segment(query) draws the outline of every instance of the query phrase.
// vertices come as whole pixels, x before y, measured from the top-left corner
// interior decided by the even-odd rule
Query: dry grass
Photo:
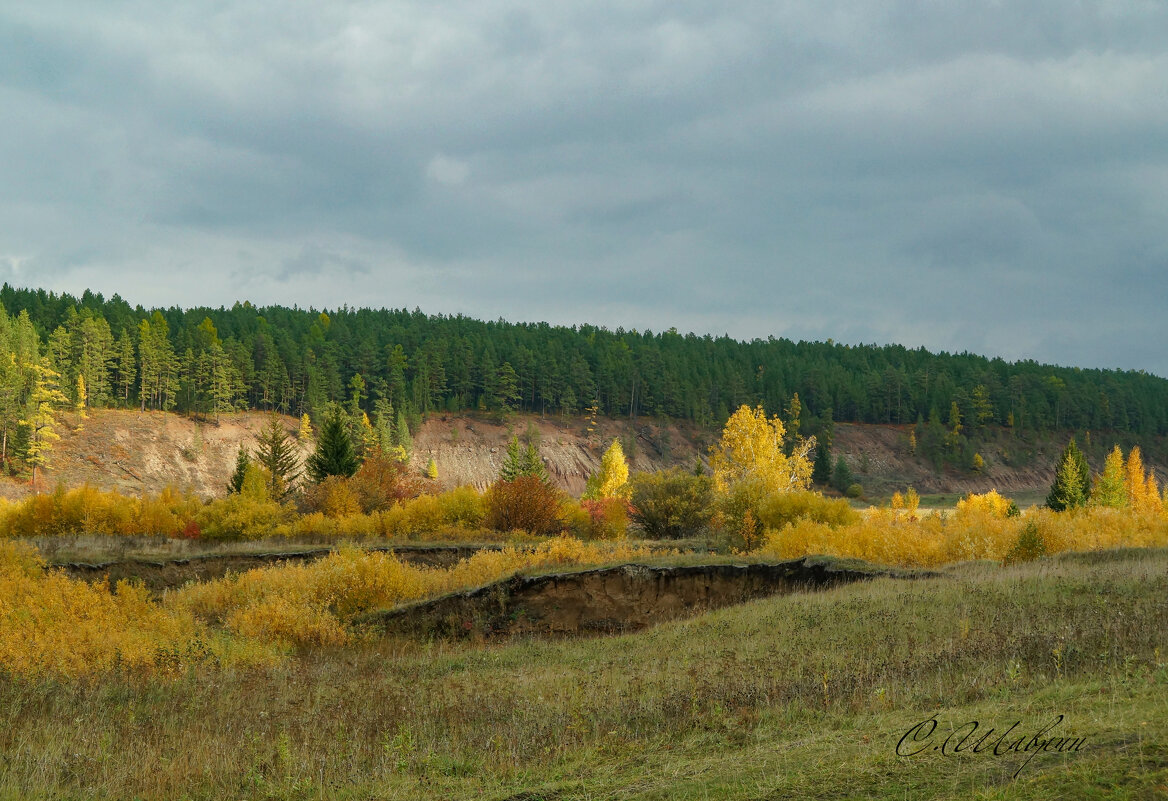
[[[629,636],[488,646],[392,639],[308,651],[272,670],[194,670],[174,681],[109,674],[99,681],[10,678],[0,683],[0,797],[175,798],[493,798],[499,799],[762,798],[1155,798],[1168,783],[1168,553],[1160,549],[1054,558],[1009,568],[977,563],[950,568],[947,578],[904,582],[884,578],[820,593],[767,599]],[[1021,758],[897,758],[894,744],[909,726],[935,712],[946,727],[974,719],[1005,725],[1020,717],[1038,723],[1066,713],[1069,732],[1088,735],[1088,749],[1074,759],[1043,756],[1012,780]]]

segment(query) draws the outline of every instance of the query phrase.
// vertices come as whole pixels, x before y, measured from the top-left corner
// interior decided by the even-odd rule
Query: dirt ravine
[[[822,589],[881,576],[918,577],[938,575],[842,566],[834,560],[814,557],[777,563],[717,564],[682,566],[655,566],[632,564],[568,573],[534,576],[516,576],[476,589],[367,615],[359,621],[385,633],[454,637],[497,637],[532,633],[556,635],[634,631],[663,621],[768,596],[804,590]]]
[[[214,554],[183,559],[162,560],[128,559],[94,564],[77,562],[52,564],[72,578],[104,583],[112,590],[120,580],[138,581],[153,592],[177,588],[191,581],[203,582],[221,578],[229,573],[240,573],[254,568],[285,564],[317,561],[331,553],[331,549],[321,548],[294,552],[234,554]],[[391,551],[403,562],[426,567],[449,567],[485,548],[497,548],[501,546],[465,546],[461,545],[415,546],[382,546],[370,550]]]

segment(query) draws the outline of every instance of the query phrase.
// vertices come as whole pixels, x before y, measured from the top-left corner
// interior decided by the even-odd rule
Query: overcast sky
[[[707,0],[552,2],[325,2],[301,0],[39,2],[0,7],[0,281],[78,293],[87,287],[146,305],[280,304],[421,307],[425,312],[764,337],[888,343],[1097,367],[1142,368],[1168,377],[1168,4],[1160,2],[1000,2]]]

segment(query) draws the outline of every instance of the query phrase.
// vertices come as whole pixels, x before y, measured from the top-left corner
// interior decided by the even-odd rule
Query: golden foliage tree
[[[1125,462],[1124,469],[1128,506],[1133,509],[1141,510],[1147,507],[1147,477],[1142,462],[1142,455],[1138,445],[1132,447]]]
[[[1162,514],[1163,510],[1163,503],[1158,484],[1153,471],[1149,471],[1145,486],[1145,491],[1143,500],[1144,508],[1157,514]]]
[[[602,456],[600,469],[589,478],[585,492],[582,497],[586,499],[615,498],[629,499],[631,488],[628,483],[629,468],[619,439],[615,439]]]
[[[1090,505],[1120,508],[1127,504],[1126,471],[1122,452],[1117,444],[1106,458],[1102,473],[1097,477],[1091,490]]]
[[[721,493],[744,481],[757,482],[765,493],[786,492],[805,489],[809,486],[813,464],[807,455],[816,444],[813,436],[797,443],[790,456],[786,455],[783,448],[785,428],[781,419],[776,415],[768,419],[762,406],[753,409],[744,404],[728,419],[719,444],[710,447],[710,463],[716,487]]]
[[[33,385],[25,417],[18,423],[28,428],[29,438],[26,461],[32,468],[32,481],[35,492],[38,468],[44,469],[48,461],[48,455],[59,436],[55,430],[57,423],[54,414],[55,409],[64,407],[68,400],[58,387],[59,374],[45,363],[32,363]]]

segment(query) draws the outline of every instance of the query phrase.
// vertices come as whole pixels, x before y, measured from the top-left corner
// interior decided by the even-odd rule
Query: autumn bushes
[[[280,662],[289,647],[343,645],[361,633],[352,623],[361,612],[494,581],[521,570],[618,562],[650,556],[648,548],[617,543],[588,543],[562,536],[534,546],[483,551],[445,570],[407,565],[389,553],[343,548],[315,563],[267,567],[201,584],[191,584],[155,600],[144,589],[121,582],[114,593],[47,568],[31,544],[0,540],[0,674],[87,675],[119,670],[137,674],[176,674],[197,666],[269,666]]]
[[[263,643],[229,637],[208,627],[184,609],[163,606],[149,598],[145,589],[122,582],[112,594],[99,586],[67,578],[64,574],[48,570],[32,545],[16,542],[0,542],[0,670],[14,674],[45,673],[60,675],[81,675],[120,669],[138,673],[173,673],[198,664],[233,665],[269,665],[277,659],[277,652]]]
[[[411,540],[492,540],[516,532],[539,537],[566,532],[587,539],[617,539],[625,536],[628,519],[627,503],[608,499],[579,503],[552,486],[527,476],[495,484],[484,493],[466,486],[435,494],[404,494],[401,483],[363,469],[351,478],[330,477],[308,489],[297,506],[270,500],[261,473],[249,469],[240,491],[208,502],[168,489],[157,495],[135,498],[86,486],[30,497],[18,502],[0,501],[0,537],[104,536],[181,537],[221,542],[278,538],[333,538]]]
[[[1158,514],[1098,507],[1066,512],[1035,508],[1020,514],[1012,502],[995,492],[966,497],[951,514],[930,514],[920,517],[906,510],[871,508],[850,523],[800,519],[781,528],[766,528],[759,553],[784,558],[795,558],[815,553],[858,558],[882,564],[910,567],[933,567],[968,560],[1019,561],[1047,554],[1071,551],[1094,551],[1120,547],[1168,547],[1168,518]]]
[[[535,545],[481,551],[445,570],[405,564],[390,553],[343,548],[314,563],[260,568],[212,582],[190,585],[167,598],[168,605],[208,624],[221,625],[236,635],[279,646],[332,645],[345,643],[361,632],[351,624],[364,612],[495,581],[518,571],[619,562],[650,557],[655,553],[646,547],[619,543],[587,543],[570,537],[556,537]]]
[[[32,496],[20,502],[0,501],[0,534],[16,537],[37,537],[93,534],[116,536],[141,535],[182,536],[195,520],[203,505],[198,498],[168,489],[157,495],[133,498],[84,486],[67,492],[62,486],[52,493]]]

